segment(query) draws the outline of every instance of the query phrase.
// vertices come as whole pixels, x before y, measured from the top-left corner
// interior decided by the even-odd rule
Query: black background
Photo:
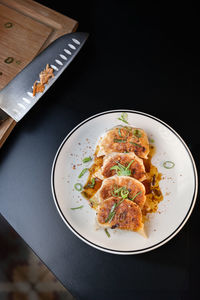
[[[50,179],[51,166],[58,146],[71,129],[86,118],[96,113],[112,109],[130,109],[142,111],[159,118],[175,129],[188,145],[199,169],[199,85],[200,75],[199,19],[197,7],[190,1],[186,4],[170,2],[154,3],[139,1],[55,1],[37,1],[79,21],[79,31],[86,31],[90,33],[89,40],[76,58],[65,72],[17,126],[1,150],[0,165],[0,212],[77,299],[85,300],[130,299],[176,299],[196,299],[195,295],[198,290],[199,253],[200,249],[199,236],[199,208],[198,197],[195,208],[188,222],[177,236],[160,248],[148,253],[132,256],[121,256],[104,253],[85,244],[72,234],[60,218],[54,204],[51,192]]]

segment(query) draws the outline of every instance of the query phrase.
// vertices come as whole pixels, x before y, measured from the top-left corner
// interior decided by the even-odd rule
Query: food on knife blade
[[[116,175],[111,177],[104,180],[100,188],[95,196],[97,197],[99,203],[100,203],[113,196],[114,197],[119,197],[128,199],[136,203],[141,208],[143,207],[146,200],[145,192],[145,188],[143,184],[139,181],[131,177],[127,176],[118,176]]]
[[[143,181],[146,177],[145,166],[144,168],[143,160],[136,156],[133,152],[129,153],[118,153],[114,152],[107,155],[103,157],[103,163],[102,167],[96,175],[98,178],[103,179],[116,175],[121,176],[128,176],[133,177],[139,181]]]
[[[122,153],[133,152],[138,156],[141,158],[145,158],[145,160],[148,156],[149,150],[149,144],[147,135],[143,129],[131,127],[129,126],[118,126],[106,132],[106,134],[100,139],[98,156],[106,155],[113,152],[118,152]]]
[[[40,81],[35,81],[34,85],[33,86],[33,96],[35,96],[38,92],[42,93],[44,91],[45,85],[46,84],[48,84],[49,79],[54,77],[53,70],[50,66],[49,68],[49,64],[47,64],[45,69],[39,74]]]
[[[142,213],[140,208],[137,204],[130,200],[121,198],[119,197],[111,197],[99,204],[97,216],[97,221],[100,226],[105,227],[109,227],[113,229],[117,228],[120,229],[125,230],[136,231],[145,236],[144,227],[144,225],[142,219]]]

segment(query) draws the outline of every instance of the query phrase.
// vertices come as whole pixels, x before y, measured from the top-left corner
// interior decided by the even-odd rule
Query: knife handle
[[[13,129],[17,123],[17,122],[10,117],[8,118],[0,124],[0,149],[4,143]]]

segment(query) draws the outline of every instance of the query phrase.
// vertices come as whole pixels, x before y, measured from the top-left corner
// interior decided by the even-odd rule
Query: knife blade
[[[43,95],[54,83],[59,77],[71,62],[78,53],[84,44],[87,39],[89,34],[81,32],[77,32],[64,35],[60,37],[53,42],[43,51],[16,76],[13,80],[9,82],[7,86],[0,91],[0,108],[17,122],[21,120],[24,116],[37,102]],[[47,64],[54,70],[54,77],[49,80],[45,87],[44,91],[33,96],[33,84],[39,79],[39,75],[41,71],[45,69]]]

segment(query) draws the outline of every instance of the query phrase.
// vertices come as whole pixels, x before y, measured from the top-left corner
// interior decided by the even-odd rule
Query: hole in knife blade
[[[64,52],[68,54],[68,55],[72,55],[71,51],[67,50],[69,49],[64,49]]]
[[[26,109],[26,108],[23,104],[19,103],[17,103],[18,106],[24,109]]]
[[[76,48],[74,45],[70,44],[67,45],[72,49],[75,50]]]
[[[65,55],[61,54],[60,53],[60,57],[64,60],[67,60],[67,57]]]
[[[59,60],[56,59],[55,62],[60,65],[63,65],[63,63]]]
[[[32,98],[33,98],[33,94],[31,92],[27,92],[27,95],[31,97]]]
[[[23,98],[22,97],[23,101],[29,104],[31,103],[30,100],[24,97]]]
[[[56,71],[60,70],[54,65],[50,65],[51,67],[52,68]]]
[[[80,43],[77,39],[73,38],[72,39],[72,40],[75,44],[80,45]]]

